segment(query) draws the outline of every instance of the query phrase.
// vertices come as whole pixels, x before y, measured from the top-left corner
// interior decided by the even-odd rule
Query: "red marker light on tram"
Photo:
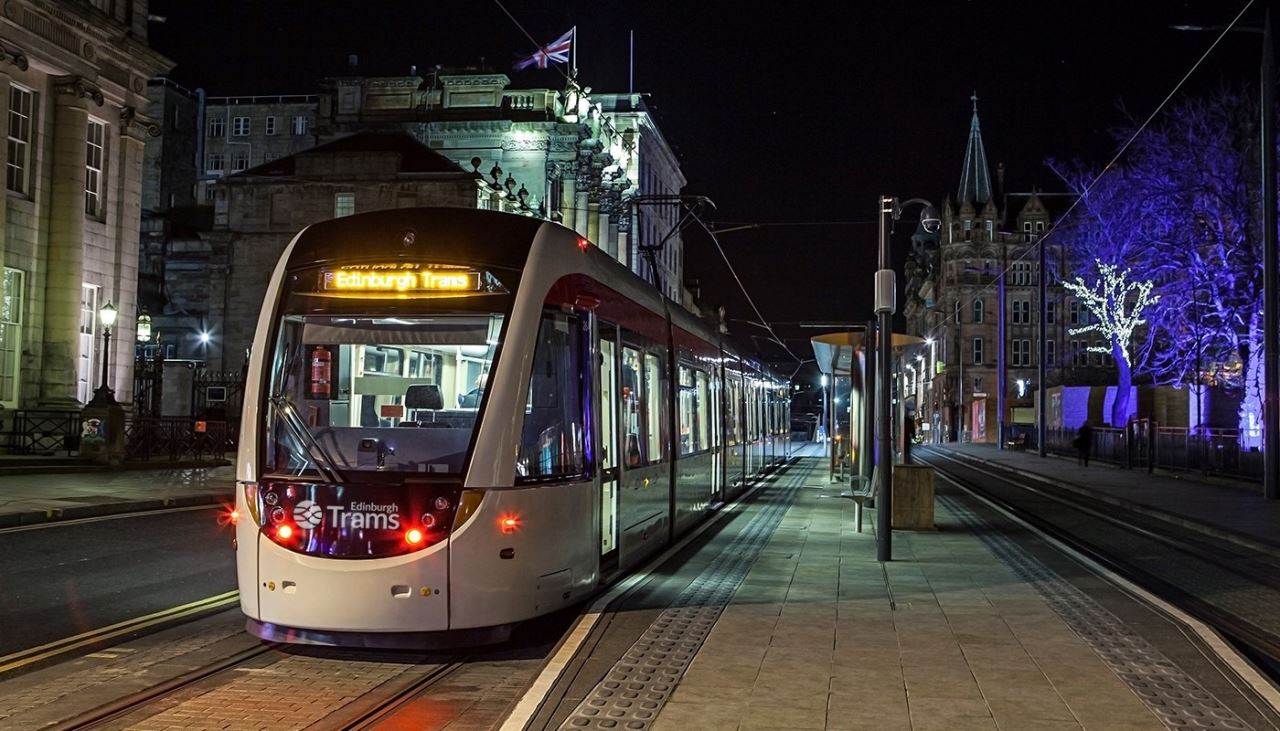
[[[238,524],[240,514],[238,510],[232,509],[229,514],[229,520],[232,525]]]
[[[513,516],[502,517],[500,521],[500,526],[503,533],[514,533],[519,525],[519,519]]]
[[[289,525],[282,525],[277,528],[276,537],[282,540],[289,540],[293,534],[293,528]]]
[[[405,534],[405,539],[408,544],[413,545],[417,545],[422,543],[424,539],[424,535],[422,531],[416,528],[411,528]]]
[[[590,245],[590,243],[586,238],[579,237],[577,241],[577,245],[580,250],[586,251]]]

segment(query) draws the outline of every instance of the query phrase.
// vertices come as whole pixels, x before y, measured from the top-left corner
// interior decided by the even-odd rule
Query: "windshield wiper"
[[[268,399],[273,408],[293,434],[303,443],[317,469],[328,482],[334,483],[347,481],[345,477],[332,458],[324,448],[312,434],[296,411],[291,401],[286,396],[275,396]],[[315,459],[317,453],[320,459]]]

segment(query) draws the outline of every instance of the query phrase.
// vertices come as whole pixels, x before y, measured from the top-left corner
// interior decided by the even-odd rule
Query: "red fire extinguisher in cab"
[[[331,352],[323,346],[316,346],[311,353],[311,366],[309,396],[313,398],[325,399],[329,398],[331,391],[330,385],[331,377]]]

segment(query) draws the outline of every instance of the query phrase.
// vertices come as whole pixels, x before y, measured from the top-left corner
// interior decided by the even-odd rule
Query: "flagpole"
[[[634,91],[634,31],[633,28],[630,32],[630,43],[629,66],[629,82],[628,93],[633,95]]]
[[[577,73],[577,66],[576,61],[578,41],[577,40],[577,28],[575,24],[572,29],[571,58],[571,78],[576,81]]]

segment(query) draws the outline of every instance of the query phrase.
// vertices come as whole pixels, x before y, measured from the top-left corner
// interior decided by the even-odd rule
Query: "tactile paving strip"
[[[939,500],[963,523],[974,530],[994,553],[1012,569],[1017,576],[1032,585],[1053,609],[1141,699],[1169,729],[1250,729],[1247,724],[1149,642],[1132,631],[1121,619],[1019,547],[1008,537],[991,529],[990,524],[953,496],[939,496]]]
[[[789,480],[787,486],[765,493],[756,504],[766,503],[731,542],[657,618],[561,725],[561,730],[600,729],[621,729],[641,731],[650,727],[724,609],[792,502],[810,468]]]

